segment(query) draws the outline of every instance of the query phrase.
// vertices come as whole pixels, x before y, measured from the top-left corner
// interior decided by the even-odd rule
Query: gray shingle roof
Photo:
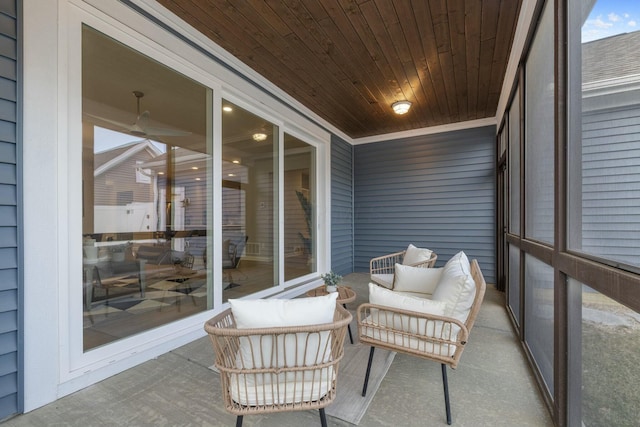
[[[582,84],[587,83],[638,74],[640,74],[640,31],[635,31],[585,43],[582,46]]]

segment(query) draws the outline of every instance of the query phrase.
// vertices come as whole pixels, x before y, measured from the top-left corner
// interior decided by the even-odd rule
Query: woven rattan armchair
[[[291,327],[241,329],[237,328],[230,308],[206,322],[205,329],[211,339],[216,357],[215,365],[220,372],[224,404],[227,411],[238,416],[236,426],[241,427],[244,415],[288,411],[319,409],[322,426],[326,427],[325,407],[333,401],[336,395],[336,382],[340,362],[343,356],[345,335],[352,316],[346,309],[337,304],[333,323]]]
[[[392,289],[395,271],[395,264],[402,264],[407,250],[402,251],[374,258],[370,260],[370,277],[371,281],[387,288]],[[434,267],[437,259],[437,254],[433,251],[429,259],[416,263],[406,264],[413,267],[429,268]]]
[[[475,295],[467,317],[465,321],[450,317],[440,316],[367,303],[360,305],[357,312],[357,318],[360,342],[371,347],[362,393],[365,397],[374,349],[377,347],[441,363],[447,423],[451,425],[451,415],[446,366],[453,369],[457,367],[478,313],[486,290],[486,284],[476,259],[470,262],[471,275],[475,284]]]

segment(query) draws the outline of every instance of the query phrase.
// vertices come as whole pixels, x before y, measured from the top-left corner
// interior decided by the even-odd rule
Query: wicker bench
[[[475,285],[472,303],[465,319],[443,316],[367,303],[360,305],[357,311],[357,318],[360,343],[371,345],[369,362],[365,376],[362,394],[366,394],[368,378],[375,347],[382,348],[434,361],[441,363],[445,401],[447,423],[451,425],[451,416],[446,367],[456,368],[467,342],[485,294],[486,284],[476,259],[470,262],[470,273]]]

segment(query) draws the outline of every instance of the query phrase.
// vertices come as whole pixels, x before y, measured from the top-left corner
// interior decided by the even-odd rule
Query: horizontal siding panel
[[[15,101],[0,99],[0,120],[16,122],[16,105]]]
[[[640,119],[640,115],[634,115],[626,117],[621,117],[613,118],[609,120],[596,120],[592,121],[584,120],[582,129],[583,135],[588,137],[592,132],[601,132],[605,129],[627,128],[630,127],[637,126]]]
[[[0,121],[0,141],[7,142],[16,143],[16,126],[14,122],[4,121]]]
[[[17,312],[5,312],[0,314],[0,334],[8,333],[9,332],[13,332],[17,330]]]
[[[7,269],[3,270],[0,270],[0,292],[8,289],[17,289],[18,285],[17,269]]]
[[[14,206],[17,205],[17,193],[16,195],[17,190],[15,185],[0,184],[0,205],[10,205]]]
[[[355,271],[368,271],[370,258],[405,249],[411,243],[434,250],[438,255],[437,265],[441,266],[458,251],[464,250],[470,258],[477,258],[488,282],[495,282],[495,127],[481,128],[372,144],[359,145],[354,148],[355,228]]]
[[[618,122],[614,121],[601,122],[597,124],[591,124],[591,130],[583,129],[583,139],[587,140],[604,136],[615,137],[621,136],[626,137],[630,135],[637,135],[640,131],[640,125],[638,121],[640,117],[634,117],[632,118],[627,118]]]
[[[16,47],[17,47],[15,38],[9,37],[5,35],[0,35],[0,55],[12,59],[16,59]]]
[[[8,36],[14,39],[18,38],[17,37],[17,23],[15,17],[4,13],[0,13],[0,31],[3,35]]]
[[[1,376],[0,377],[0,399],[5,397],[14,395],[17,391],[17,374],[14,372]]]
[[[4,291],[0,291],[0,313],[15,310],[17,310],[17,303],[18,299],[17,290],[8,290]],[[0,352],[2,351],[0,348]]]
[[[6,269],[17,268],[17,250],[14,248],[0,248],[0,269]]]
[[[637,140],[637,134],[629,134],[622,133],[618,134],[605,134],[599,135],[593,138],[583,138],[583,142],[588,144],[590,142],[602,143],[603,138],[607,138],[609,142],[613,144],[624,143],[632,142]],[[597,148],[598,144],[595,145],[590,148]],[[584,152],[591,152],[588,150]]]
[[[0,78],[0,98],[13,103],[14,117],[15,115],[15,103],[17,99],[17,85],[15,80],[10,79]]]
[[[0,142],[0,162],[3,163],[16,164],[17,157],[16,154],[16,144],[7,142]]]
[[[17,18],[17,13],[16,0],[0,0],[0,13],[16,18]]]
[[[0,56],[0,76],[13,81],[16,81],[17,77],[16,67],[16,63],[15,59],[8,58]]]
[[[17,331],[11,331],[0,334],[0,354],[12,353],[17,351]]]
[[[17,237],[17,231],[16,227],[0,227],[0,248],[17,248],[18,244]]]
[[[9,374],[11,374],[17,371],[17,353],[15,352],[0,355],[0,377]]]
[[[0,205],[0,226],[17,226],[17,210],[15,206],[4,206]]]
[[[0,398],[0,414],[4,414],[6,416],[13,414],[17,412],[17,407],[18,403],[17,398],[17,393]]]
[[[8,163],[0,163],[0,184],[11,184],[16,185],[16,165]]]

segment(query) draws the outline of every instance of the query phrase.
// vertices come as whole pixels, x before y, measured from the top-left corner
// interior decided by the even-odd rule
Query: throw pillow
[[[432,298],[435,301],[440,301],[446,303],[445,315],[459,320],[464,323],[467,318],[475,297],[476,286],[470,271],[470,265],[467,256],[461,251],[450,259],[443,268],[442,276],[433,293]]]
[[[443,268],[425,268],[408,266],[408,265],[395,264],[395,275],[393,287],[393,291],[406,292],[415,292],[425,294],[431,294],[433,293],[442,274]]]
[[[426,261],[431,258],[432,252],[430,249],[422,248],[418,248],[412,244],[409,244],[404,256],[402,264],[405,265],[412,265],[420,263]]]

